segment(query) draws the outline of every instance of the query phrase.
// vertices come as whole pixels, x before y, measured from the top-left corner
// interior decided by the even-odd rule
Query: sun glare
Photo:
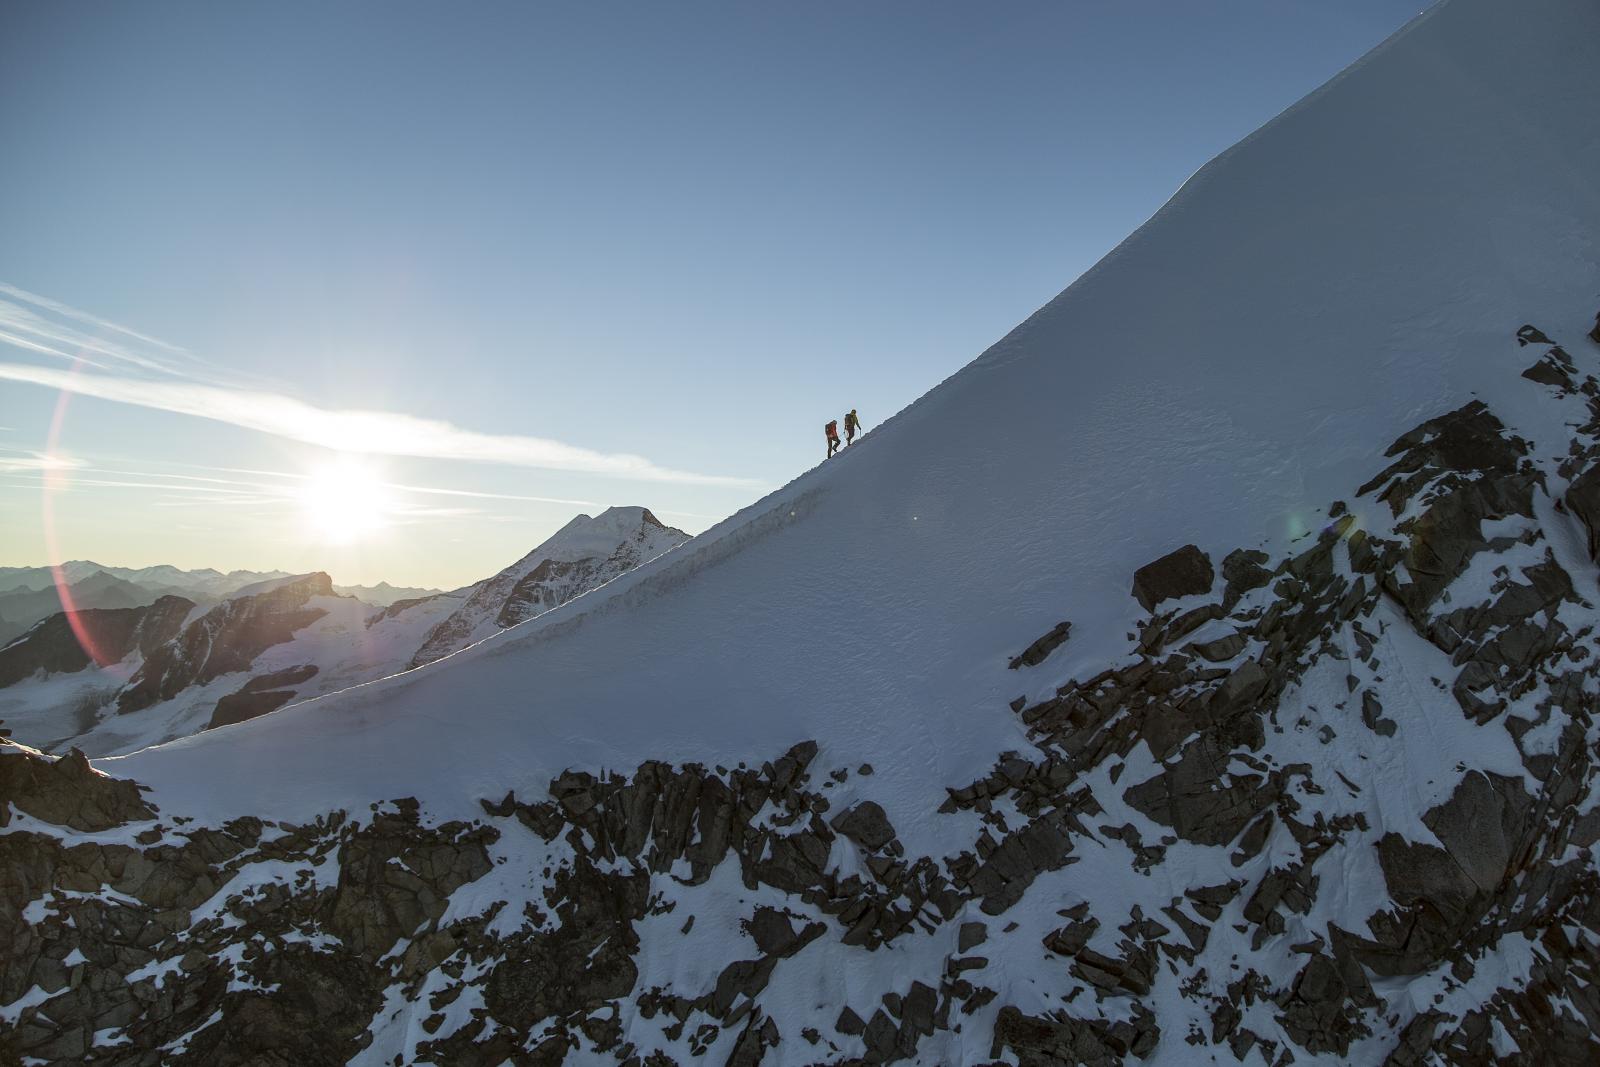
[[[300,489],[300,497],[309,526],[327,541],[345,544],[367,539],[387,525],[390,502],[382,480],[372,468],[353,458],[345,458],[316,468]]]

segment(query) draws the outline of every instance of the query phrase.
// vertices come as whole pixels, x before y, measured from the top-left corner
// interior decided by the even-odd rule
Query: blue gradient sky
[[[370,409],[441,420],[481,434],[534,436],[741,484],[709,484],[446,458],[386,457],[372,462],[394,483],[480,493],[643,505],[694,532],[811,466],[822,456],[821,423],[856,405],[869,428],[959,368],[1068,283],[1147,217],[1199,166],[1380,41],[1420,9],[1419,0],[1243,0],[1222,4],[1084,1],[1044,4],[12,4],[0,9],[0,281],[187,350],[204,365],[82,319],[77,329],[171,359],[153,378],[286,395],[328,409]],[[80,466],[53,499],[56,553],[114,564],[329,569],[338,581],[457,585],[499,569],[572,517],[577,504],[411,493],[382,534],[337,546],[313,534],[294,501],[264,490],[317,467],[326,450],[252,428],[79,396],[64,416],[57,450]],[[0,387],[0,566],[46,560],[39,471],[57,393],[13,378]],[[0,362],[64,370],[61,357],[0,342]]]

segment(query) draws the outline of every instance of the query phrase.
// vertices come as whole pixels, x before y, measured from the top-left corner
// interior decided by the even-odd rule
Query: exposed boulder
[[[876,850],[888,844],[894,837],[894,830],[881,806],[872,801],[862,801],[833,819],[832,826],[846,837],[869,850]]]
[[[1010,661],[1009,668],[1014,670],[1024,666],[1036,666],[1041,663],[1058,647],[1068,639],[1071,629],[1071,621],[1063,621],[1055,626],[1047,633],[1033,642],[1019,655]]]
[[[1146,610],[1151,610],[1161,601],[1209,592],[1215,580],[1215,572],[1209,556],[1190,543],[1138,569],[1134,575],[1132,594]]]
[[[1529,344],[1552,344],[1551,339],[1535,326],[1531,324],[1525,324],[1517,330],[1516,336],[1519,346],[1525,346]]]
[[[1244,593],[1264,586],[1271,580],[1271,572],[1265,565],[1269,560],[1267,553],[1258,550],[1235,549],[1224,558],[1221,569],[1229,597],[1235,599]]]

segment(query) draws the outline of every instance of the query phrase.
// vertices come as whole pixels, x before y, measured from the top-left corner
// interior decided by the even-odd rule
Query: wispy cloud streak
[[[544,438],[480,433],[437,420],[390,412],[324,409],[288,396],[262,391],[224,388],[187,381],[151,380],[108,374],[86,374],[28,364],[0,363],[0,378],[101,399],[213,420],[341,452],[473,461],[633,478],[638,480],[752,488],[759,484],[747,479],[702,474],[661,467],[640,456],[595,451]]]
[[[71,369],[34,363],[0,362],[0,380],[24,383],[114,402],[211,420],[341,452],[414,457],[498,464],[662,482],[743,488],[762,488],[757,480],[679,470],[659,465],[640,455],[605,452],[529,435],[483,433],[440,420],[405,413],[320,407],[266,387],[242,386],[236,376],[180,348],[17,287],[0,282],[0,344],[74,364]]]
[[[165,349],[176,354],[189,355],[184,349],[117,324],[57,301],[35,294],[0,281],[0,294],[16,302],[22,302],[86,324],[102,330],[109,330],[138,341]]]
[[[73,469],[83,466],[82,461],[59,455],[49,455],[38,452],[17,452],[6,450],[0,452],[0,474],[33,473]]]

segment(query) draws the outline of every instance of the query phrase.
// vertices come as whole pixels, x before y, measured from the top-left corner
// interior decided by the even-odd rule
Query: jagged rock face
[[[976,781],[948,785],[939,855],[916,854],[882,806],[853,792],[861,756],[805,741],[756,768],[648,762],[626,771],[576,768],[481,801],[481,819],[432,824],[406,799],[293,827],[250,818],[208,828],[150,808],[133,785],[98,776],[83,761],[0,747],[0,938],[0,1005],[10,1005],[0,1051],[49,1063],[340,1063],[375,1047],[404,1063],[925,1063],[1118,1064],[1148,1057],[1197,1062],[1588,1063],[1600,1058],[1600,819],[1594,714],[1600,683],[1600,587],[1567,546],[1590,535],[1572,492],[1600,463],[1600,379],[1545,351],[1534,366],[1572,367],[1521,383],[1570,416],[1571,439],[1539,442],[1513,436],[1483,402],[1438,414],[1394,441],[1386,466],[1286,553],[1189,545],[1140,572],[1148,606],[1122,657],[1091,672],[1063,666],[1064,622],[997,671],[1049,696],[973,712],[1013,717],[1030,742]],[[1046,966],[1018,984],[1011,970],[1040,959]],[[1556,346],[1538,330],[1518,333],[1522,345]]]
[[[0,687],[11,685],[41,671],[47,674],[76,672],[95,662],[78,633],[81,629],[101,663],[117,662],[136,649],[144,656],[173,637],[194,605],[182,597],[166,596],[145,607],[110,609],[86,609],[72,613],[58,612],[0,651]]]
[[[413,668],[432,662],[472,643],[566,603],[688,540],[690,535],[661,523],[647,508],[612,508],[596,518],[581,515],[521,560],[480,584],[462,607],[433,630],[412,659]]]
[[[325,612],[306,603],[314,596],[333,596],[331,577],[320,572],[281,584],[264,592],[225,601],[188,625],[177,638],[149,652],[137,673],[116,699],[120,713],[135,712],[174,695],[192,685],[203,684],[225,673],[248,670],[257,655],[266,649],[290,639],[294,632],[318,620]]]

